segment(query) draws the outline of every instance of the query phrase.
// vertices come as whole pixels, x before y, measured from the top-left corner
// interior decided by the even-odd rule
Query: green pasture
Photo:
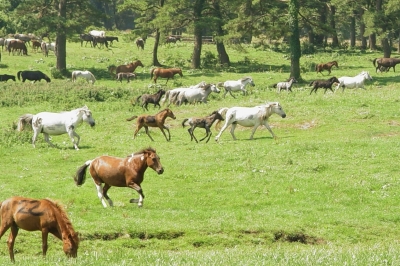
[[[16,195],[57,200],[65,207],[76,231],[80,232],[81,242],[76,259],[66,259],[60,241],[51,236],[46,260],[41,257],[41,233],[20,230],[15,246],[16,265],[310,265],[398,265],[400,261],[400,224],[398,159],[400,148],[400,105],[399,72],[376,73],[371,60],[382,55],[377,52],[355,50],[327,50],[301,56],[302,82],[295,84],[292,93],[283,92],[278,94],[272,84],[289,79],[290,65],[288,46],[256,44],[226,47],[233,65],[224,68],[218,65],[215,45],[203,45],[202,56],[203,70],[189,69],[193,43],[162,44],[158,50],[159,61],[169,67],[182,67],[184,76],[167,82],[160,78],[156,86],[150,79],[153,38],[149,38],[144,51],[138,50],[134,42],[121,32],[119,41],[108,49],[92,48],[73,41],[67,43],[67,70],[90,70],[98,78],[94,86],[83,80],[73,83],[53,69],[57,58],[50,52],[49,57],[28,50],[29,56],[12,56],[3,50],[0,65],[0,74],[16,74],[19,70],[38,69],[51,76],[52,83],[9,82],[0,84],[0,163],[2,171],[0,178],[0,200]],[[142,208],[128,202],[138,194],[129,188],[110,188],[109,195],[114,201],[114,208],[103,208],[90,175],[83,186],[77,187],[72,179],[76,171],[85,161],[104,154],[122,157],[149,146],[155,148],[165,169],[161,176],[148,168],[142,187],[146,197]],[[158,128],[150,128],[153,143],[143,131],[134,139],[135,120],[128,123],[125,119],[135,114],[154,114],[159,111],[151,105],[148,112],[130,102],[143,93],[154,93],[161,87],[167,89],[197,84],[201,81],[215,83],[252,75],[256,86],[248,87],[249,95],[235,94],[236,98],[211,93],[208,104],[170,106],[178,119],[165,122],[170,128],[172,139],[168,143]],[[222,107],[254,106],[267,101],[280,101],[288,117],[271,116],[270,124],[277,137],[276,141],[264,127],[257,130],[253,140],[249,140],[251,129],[238,126],[235,132],[238,140],[233,141],[228,128],[217,143],[213,140],[218,132],[213,126],[210,143],[191,143],[187,128],[181,126],[182,119],[194,116],[205,116]],[[80,151],[74,150],[67,135],[53,136],[52,141],[58,148],[50,148],[41,134],[34,149],[31,144],[32,131],[16,132],[16,122],[21,114],[74,109],[86,105],[90,108],[96,121],[95,129],[84,123],[76,132],[81,135]],[[309,84],[313,79],[356,75],[363,70],[369,71],[374,80],[366,82],[364,89],[311,94]],[[119,83],[106,71],[108,66],[128,63],[139,58],[146,67],[136,69],[138,80]],[[331,76],[314,73],[314,64],[338,60],[339,68],[333,68]],[[0,240],[0,265],[10,265],[7,246],[8,231]],[[194,133],[199,138],[206,132],[198,128]]]

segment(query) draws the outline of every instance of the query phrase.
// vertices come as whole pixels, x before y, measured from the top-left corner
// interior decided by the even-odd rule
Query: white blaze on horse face
[[[143,154],[141,157],[141,161],[143,161],[145,157],[144,156]]]

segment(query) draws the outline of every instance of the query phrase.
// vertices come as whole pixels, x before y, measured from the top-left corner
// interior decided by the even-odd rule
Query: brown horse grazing
[[[122,187],[128,187],[136,190],[139,195],[139,199],[131,199],[129,203],[138,203],[138,207],[142,207],[144,196],[141,186],[140,186],[144,178],[144,174],[148,166],[159,174],[163,174],[164,170],[161,164],[160,159],[155,150],[151,148],[147,148],[127,156],[126,158],[121,158],[109,156],[101,156],[87,162],[79,168],[74,178],[76,185],[80,186],[84,183],[86,176],[86,169],[89,167],[90,174],[95,182],[98,196],[104,207],[107,207],[107,201],[110,206],[114,204],[107,194],[107,192],[111,186]],[[104,182],[104,187],[102,190],[102,185]]]
[[[214,111],[208,116],[200,118],[194,118],[184,119],[181,126],[185,127],[186,123],[186,122],[192,127],[188,129],[189,134],[191,137],[191,142],[194,138],[197,144],[198,142],[194,134],[194,129],[197,127],[201,128],[205,128],[206,132],[206,136],[203,138],[199,140],[202,141],[208,137],[206,144],[210,139],[212,133],[210,129],[213,123],[217,120],[224,121],[224,119],[220,113],[218,111]]]
[[[144,110],[145,108],[148,112],[148,108],[147,107],[149,103],[155,104],[154,105],[154,107],[159,106],[159,110],[161,107],[159,103],[161,99],[161,98],[166,92],[165,90],[161,89],[159,91],[154,94],[144,94],[138,97],[137,96],[136,103],[140,102],[139,101],[140,98],[142,102],[142,104],[141,105]]]
[[[390,69],[390,67],[392,67],[394,72],[395,72],[395,68],[396,64],[400,63],[400,58],[376,58],[373,60],[373,64],[375,68],[376,66],[376,72],[382,68],[383,67],[385,67],[387,73]]]
[[[79,244],[78,234],[74,231],[73,227],[64,210],[60,205],[48,199],[43,199],[39,200],[22,197],[12,197],[0,203],[1,226],[0,227],[0,239],[8,229],[11,228],[11,233],[7,241],[11,261],[14,262],[14,245],[19,229],[23,229],[29,231],[42,231],[42,248],[43,256],[45,256],[48,248],[47,239],[48,241],[48,233],[52,234],[63,241],[63,250],[68,257],[77,257],[77,252]]]
[[[168,78],[167,79],[166,85],[170,78],[174,78],[174,75],[178,74],[182,77],[183,77],[182,70],[179,68],[171,68],[167,69],[159,68],[154,68],[150,71],[151,79],[153,79],[153,74],[154,76],[154,82],[156,83],[158,77],[164,78]]]
[[[143,127],[145,128],[146,133],[150,138],[153,142],[154,140],[150,135],[148,129],[148,127],[159,127],[168,142],[171,138],[169,129],[164,124],[167,117],[169,117],[173,119],[177,119],[176,118],[172,111],[168,108],[167,108],[154,115],[155,116],[149,115],[132,116],[132,117],[127,119],[127,121],[130,121],[136,118],[137,118],[137,127],[134,133],[134,138],[136,138],[136,136],[139,130]],[[168,139],[167,137],[163,129],[167,130],[168,134]]]
[[[10,55],[11,51],[14,56],[15,52],[16,50],[18,54],[27,55],[28,55],[27,50],[27,48],[25,42],[21,40],[11,40],[7,47]]]
[[[335,66],[338,68],[338,64],[337,61],[331,61],[333,62],[323,63],[316,65],[315,69],[317,73],[321,73],[321,75],[323,70],[327,70],[329,71],[328,75],[329,74],[331,73],[331,69],[334,65]]]
[[[41,49],[41,44],[40,42],[36,40],[32,40],[32,50],[36,52],[37,50]]]
[[[116,68],[116,74],[120,73],[121,72],[131,72],[131,73],[135,71],[135,69],[139,66],[144,67],[144,66],[140,60],[138,60],[136,61],[126,65],[121,65]]]
[[[140,47],[143,51],[144,49],[144,40],[142,38],[138,38],[136,41],[137,48],[140,49]]]

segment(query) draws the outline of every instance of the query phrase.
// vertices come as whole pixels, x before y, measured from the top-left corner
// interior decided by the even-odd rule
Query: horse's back
[[[105,156],[100,156],[96,158],[91,162],[90,167],[90,173],[93,179],[94,179],[107,184],[111,186],[123,187],[127,187],[125,175],[126,171],[131,171],[125,166],[128,158],[123,158],[111,156],[103,155]]]

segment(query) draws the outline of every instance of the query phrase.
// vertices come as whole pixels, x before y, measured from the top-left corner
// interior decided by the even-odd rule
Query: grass
[[[221,68],[212,62],[215,46],[204,45],[204,54],[208,53],[208,68],[193,70],[188,68],[192,47],[189,43],[160,46],[158,59],[168,66],[178,66],[184,68],[184,78],[177,77],[166,86],[163,79],[157,84],[168,89],[196,84],[202,80],[216,82],[252,75],[256,85],[246,97],[236,93],[236,99],[211,93],[208,105],[171,106],[177,120],[167,120],[172,136],[171,142],[166,142],[159,129],[152,128],[153,143],[143,131],[133,140],[134,123],[125,121],[130,115],[146,113],[138,106],[132,106],[129,101],[145,92],[155,93],[159,88],[150,82],[151,40],[143,52],[125,38],[109,50],[80,47],[77,43],[67,43],[68,71],[90,69],[98,79],[94,87],[81,80],[75,84],[67,80],[53,79],[51,83],[2,83],[0,90],[0,158],[3,172],[0,176],[1,199],[17,195],[58,200],[64,205],[75,228],[82,236],[77,259],[69,260],[63,255],[61,242],[50,236],[47,259],[41,259],[41,233],[20,231],[15,246],[18,265],[129,265],[141,263],[152,265],[399,265],[398,167],[395,162],[399,149],[399,107],[400,93],[396,85],[398,73],[375,74],[371,61],[379,53],[356,51],[332,51],[302,56],[301,61],[303,83],[295,84],[293,93],[276,93],[271,84],[287,79],[290,66],[287,53],[260,46],[227,47],[233,65],[229,68]],[[161,176],[148,169],[142,186],[146,196],[143,209],[128,202],[136,193],[126,188],[111,188],[109,194],[116,207],[103,209],[89,176],[83,187],[76,187],[71,176],[87,160],[106,154],[122,157],[147,146],[155,147],[166,171]],[[248,140],[251,129],[238,127],[235,133],[238,140],[233,142],[228,129],[217,144],[213,139],[218,132],[213,128],[213,136],[209,143],[190,142],[190,136],[180,123],[184,118],[206,115],[221,107],[256,105],[268,101],[280,101],[287,114],[285,120],[275,115],[270,118],[270,124],[278,138],[274,140],[266,129],[257,129],[253,140]],[[66,135],[51,138],[58,148],[50,148],[40,136],[35,149],[30,144],[31,132],[15,132],[15,123],[21,114],[74,109],[85,104],[92,110],[97,125],[95,130],[84,124],[77,131],[81,137],[80,151],[75,151]],[[332,76],[355,75],[364,70],[369,70],[374,80],[366,83],[366,90],[347,90],[324,94],[322,89],[310,96],[309,81],[323,76],[312,71],[315,64],[333,60],[339,61],[339,69],[333,68]],[[29,56],[9,56],[3,52],[0,73],[12,74],[25,69],[39,69],[49,74],[56,62],[53,54],[46,58],[31,52]],[[139,79],[128,84],[116,82],[107,74],[107,66],[127,62],[139,58],[146,67],[137,69]],[[6,242],[8,231],[0,242],[0,264],[10,264]],[[194,132],[198,138],[206,133],[197,128]],[[148,114],[158,112],[150,106]]]

